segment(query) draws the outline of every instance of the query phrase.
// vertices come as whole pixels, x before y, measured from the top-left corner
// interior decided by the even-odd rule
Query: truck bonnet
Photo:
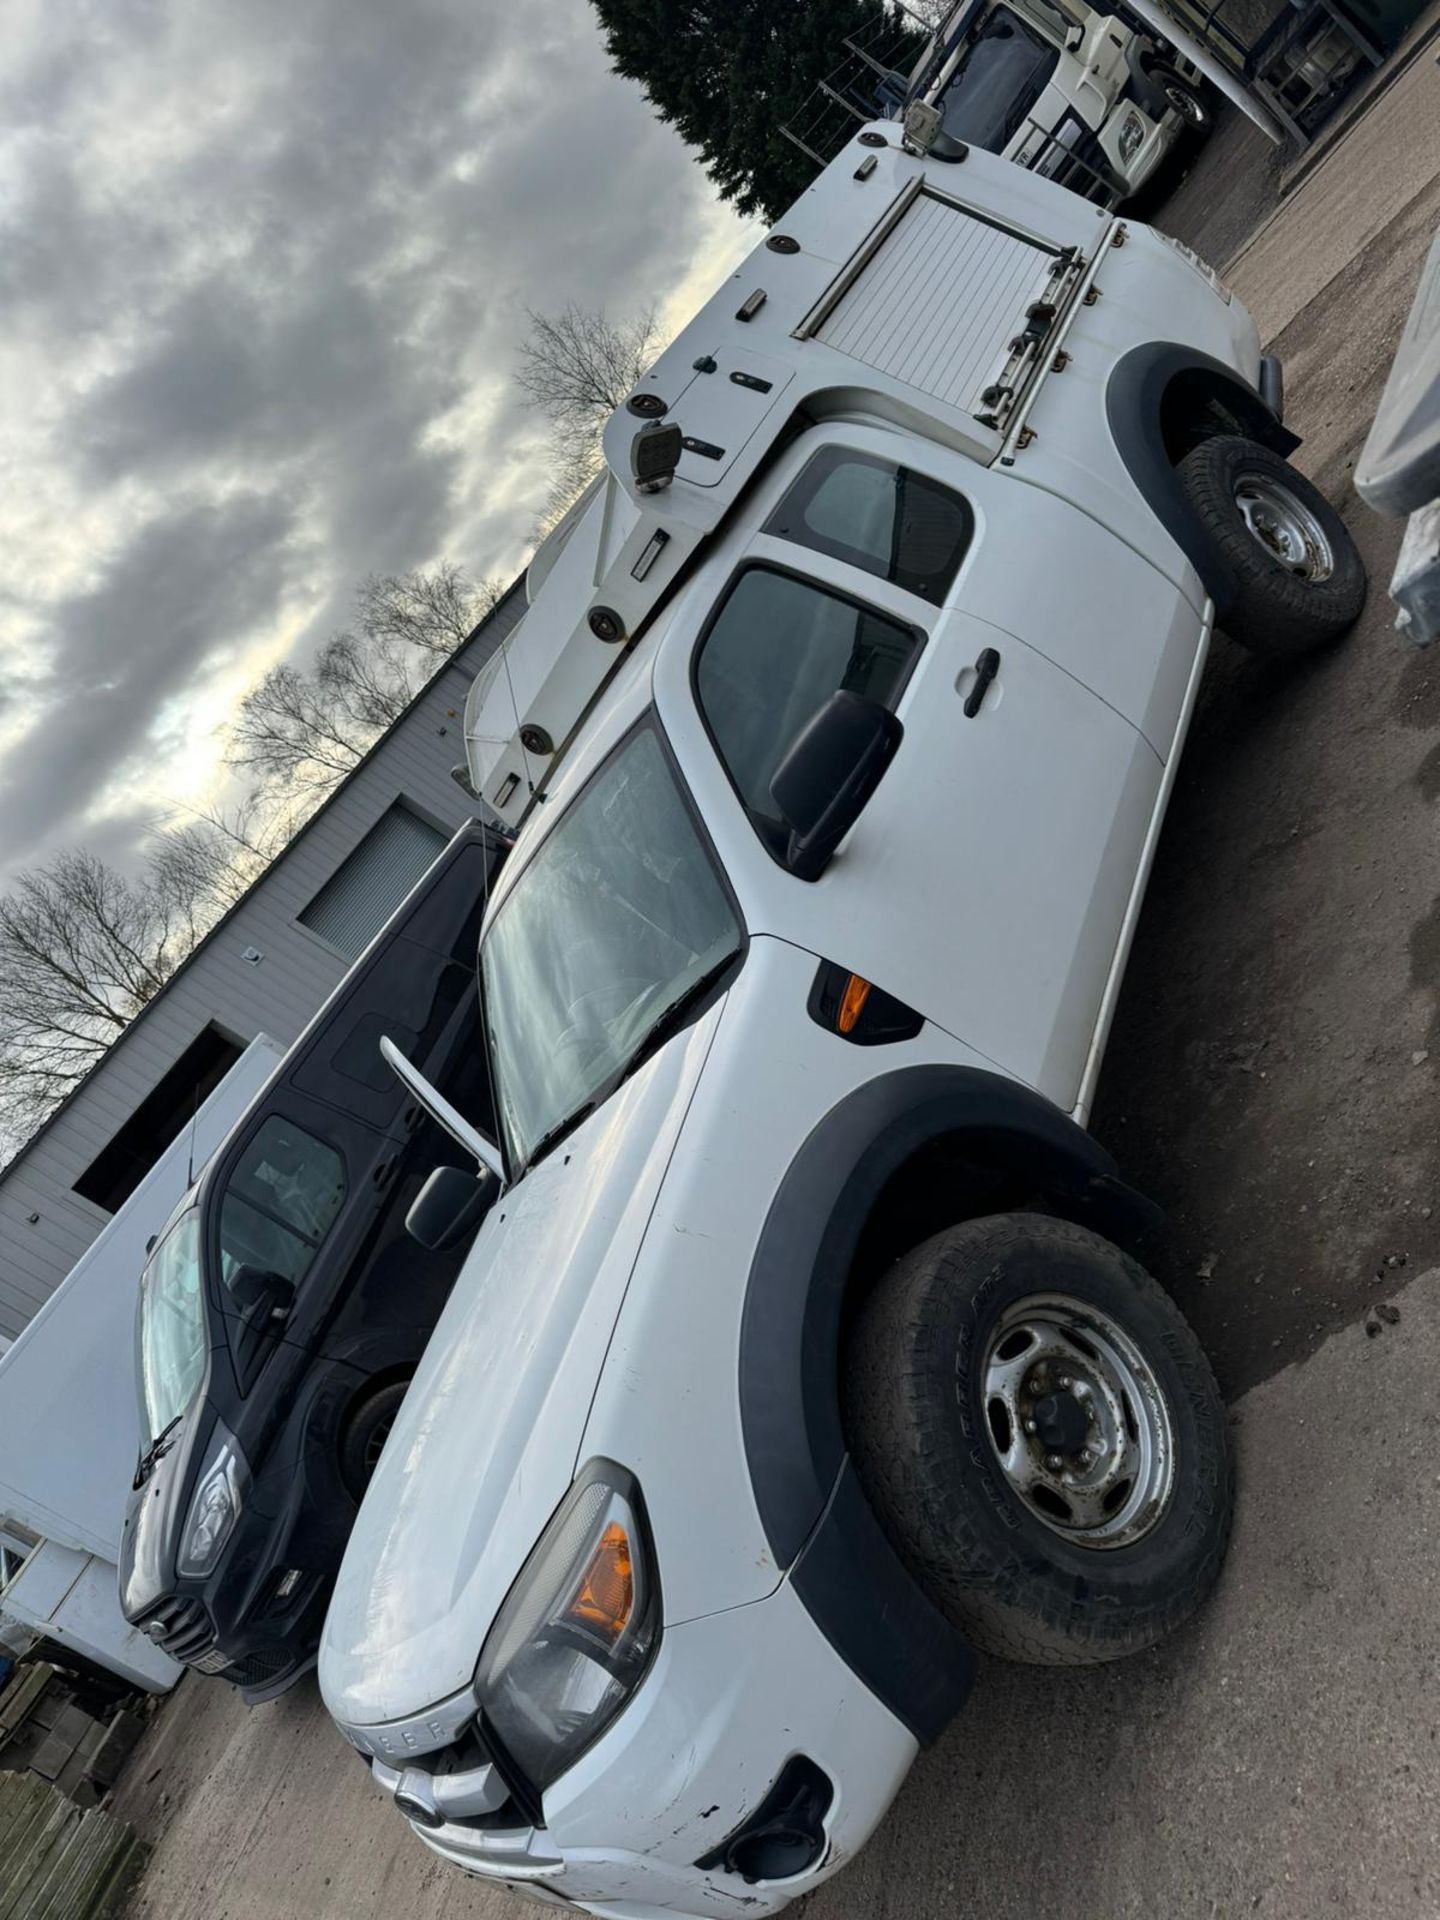
[[[471,1681],[486,1634],[520,1568],[573,1480],[596,1385],[650,1213],[720,1016],[718,1006],[659,1052],[596,1113],[502,1197],[483,1225],[402,1406],[353,1530],[326,1621],[320,1661],[321,1688],[332,1715],[349,1727],[373,1726],[420,1711],[463,1690]]]

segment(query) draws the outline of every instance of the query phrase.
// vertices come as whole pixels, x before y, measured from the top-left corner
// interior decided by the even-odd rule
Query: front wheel
[[[1163,58],[1152,54],[1141,56],[1141,75],[1135,83],[1140,103],[1153,119],[1160,119],[1168,111],[1173,113],[1186,129],[1195,134],[1204,134],[1211,128],[1212,114],[1204,95],[1185,79]]]
[[[408,1380],[398,1380],[379,1386],[358,1401],[346,1421],[340,1448],[340,1471],[346,1489],[357,1503],[361,1500],[378,1463],[381,1453],[407,1391]]]
[[[1186,456],[1177,470],[1193,510],[1222,552],[1237,589],[1223,624],[1230,637],[1258,654],[1283,657],[1299,655],[1335,639],[1353,625],[1364,604],[1367,583],[1364,564],[1339,513],[1309,480],[1271,449],[1241,436],[1220,436],[1203,442]]]
[[[1163,68],[1154,68],[1152,77],[1159,88],[1165,104],[1191,133],[1203,133],[1208,131],[1211,123],[1210,111],[1203,97],[1171,70]]]
[[[1218,1576],[1231,1529],[1232,1473],[1224,1408],[1204,1354],[1171,1299],[1139,1265],[1095,1234],[1058,1219],[1016,1212],[953,1227],[905,1256],[883,1278],[861,1316],[848,1354],[847,1417],[855,1466],[884,1529],[932,1601],[983,1651],[1035,1665],[1093,1664],[1149,1647],[1178,1626],[1205,1598]]]

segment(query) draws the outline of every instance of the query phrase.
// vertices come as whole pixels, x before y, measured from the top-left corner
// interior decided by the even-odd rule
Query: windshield
[[[549,1135],[615,1084],[641,1052],[648,1036],[678,999],[739,952],[744,935],[709,852],[698,833],[652,725],[632,735],[584,788],[520,874],[481,943],[481,971],[499,1113],[512,1167],[519,1172]]]
[[[142,1411],[147,1441],[156,1438],[188,1409],[200,1386],[205,1369],[206,1333],[200,1286],[199,1211],[193,1207],[181,1216],[157,1247],[143,1273],[140,1284],[138,1350]]]
[[[1002,151],[1030,113],[1058,63],[1058,50],[1008,9],[1001,6],[988,17],[936,103],[942,115],[944,133],[951,138],[997,153]]]

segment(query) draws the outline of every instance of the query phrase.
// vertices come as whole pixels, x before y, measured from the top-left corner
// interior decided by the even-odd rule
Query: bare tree
[[[272,668],[241,702],[226,755],[231,765],[249,770],[267,791],[314,802],[352,771],[381,732],[399,716],[501,596],[504,587],[490,579],[473,586],[459,569],[446,565],[433,574],[372,577],[358,590],[356,630],[343,630],[325,643],[308,670],[284,662]]]
[[[69,852],[18,879],[0,899],[0,1163],[84,1077],[216,921],[275,859],[327,789],[343,778],[502,595],[498,581],[474,583],[449,564],[430,574],[372,577],[357,592],[357,629],[334,635],[307,672],[282,663],[243,702],[229,758],[260,778],[242,798],[203,808],[153,834],[142,875],[132,879],[87,851]]]
[[[90,853],[72,851],[21,877],[0,901],[0,1113],[6,1133],[22,1139],[82,1078],[165,981],[199,938],[209,910],[207,901],[156,884],[153,877],[134,882]]]
[[[598,473],[602,464],[601,437],[606,422],[644,375],[663,345],[653,306],[626,322],[611,322],[602,310],[588,310],[571,304],[553,316],[527,309],[530,333],[521,346],[516,382],[549,423],[552,479],[536,532],[547,532]]]
[[[172,823],[156,833],[150,846],[150,872],[155,887],[178,904],[189,901],[198,915],[216,916],[237,904],[252,884],[281,853],[305,818],[304,806],[277,804],[275,798],[253,790],[237,801],[184,810],[190,817],[179,824]]]
[[[629,322],[612,323],[602,310],[589,310],[570,304],[554,316],[527,309],[531,332],[522,346],[517,383],[550,422],[582,434],[603,423],[625,399],[654,358],[658,339],[655,311],[651,306]]]
[[[368,640],[381,643],[389,641],[441,656],[451,655],[503,595],[504,583],[491,577],[472,585],[460,568],[446,561],[431,574],[418,571],[403,575],[369,576],[357,594],[360,632]]]

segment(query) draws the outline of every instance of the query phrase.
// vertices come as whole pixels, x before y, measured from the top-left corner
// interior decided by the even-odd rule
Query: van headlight
[[[212,1571],[235,1526],[250,1485],[250,1472],[240,1449],[224,1424],[217,1421],[212,1438],[212,1450],[192,1500],[177,1558],[177,1573],[184,1578],[203,1578]]]
[[[474,1682],[485,1728],[538,1792],[558,1778],[622,1711],[643,1677],[660,1639],[659,1591],[653,1555],[634,1478],[609,1462],[595,1462],[572,1488],[522,1569],[488,1635]]]

